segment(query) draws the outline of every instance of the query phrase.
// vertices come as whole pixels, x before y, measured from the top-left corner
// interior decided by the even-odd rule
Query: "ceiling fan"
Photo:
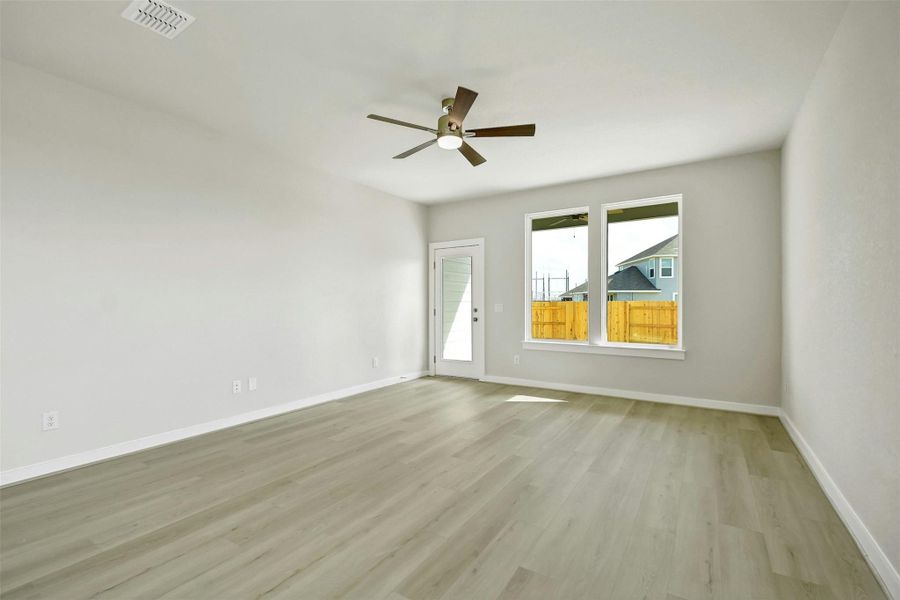
[[[430,140],[393,157],[395,159],[403,159],[436,143],[441,148],[450,150],[458,149],[472,166],[477,166],[487,161],[465,141],[466,138],[481,137],[535,136],[535,124],[494,127],[467,130],[463,130],[463,122],[478,93],[463,87],[458,87],[455,98],[445,98],[442,102],[442,107],[445,114],[438,119],[438,124],[436,129],[373,114],[366,115],[371,119],[425,131],[435,135],[435,139]]]
[[[580,225],[588,222],[588,215],[585,213],[579,214],[568,215],[546,226],[549,228],[557,227],[556,226],[563,223],[570,223],[570,226]]]

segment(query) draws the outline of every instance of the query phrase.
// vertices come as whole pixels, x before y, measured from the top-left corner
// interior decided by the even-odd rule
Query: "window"
[[[674,269],[674,259],[670,257],[665,257],[660,259],[660,278],[672,278]]]
[[[529,339],[540,340],[567,340],[577,342],[586,342],[588,338],[588,217],[587,208],[580,208],[527,215],[529,278]]]
[[[545,212],[526,215],[526,292],[527,304],[524,349],[567,351],[683,359],[682,276],[677,263],[683,259],[680,251],[682,197],[678,195],[664,197],[596,205],[600,217],[588,221],[588,207]],[[588,279],[594,283],[593,293],[589,290]]]
[[[674,262],[679,246],[679,202],[667,199],[652,200],[603,205],[603,213],[606,223],[605,242],[607,261],[607,272],[614,274],[606,280],[607,291],[629,292],[626,301],[607,304],[604,314],[606,342],[617,344],[659,345],[673,347],[679,347],[679,307],[676,299],[678,290],[674,276]],[[647,264],[648,278],[637,266]]]

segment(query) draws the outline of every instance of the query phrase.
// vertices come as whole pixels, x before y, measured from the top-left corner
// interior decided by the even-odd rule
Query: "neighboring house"
[[[674,235],[617,264],[618,271],[608,278],[609,300],[677,300],[677,279],[676,274],[678,267],[678,236]],[[635,272],[641,275],[644,281],[640,281]],[[626,271],[630,274],[625,276]]]
[[[560,296],[560,300],[565,301],[587,301],[588,297],[588,281],[565,292]]]
[[[664,300],[660,296],[660,290],[656,288],[637,264],[622,268],[607,278],[607,300],[612,301],[659,300]]]
[[[678,267],[678,236],[675,235],[652,246],[616,265],[618,270],[607,278],[608,301],[625,301],[642,300],[665,301],[677,300],[677,279],[676,274]],[[563,293],[559,299],[567,301],[588,301],[588,284],[584,283]]]

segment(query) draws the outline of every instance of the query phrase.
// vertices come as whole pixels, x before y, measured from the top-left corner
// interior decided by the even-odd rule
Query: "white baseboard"
[[[780,408],[775,406],[699,398],[601,387],[564,383],[547,382],[535,380],[486,375],[480,381],[502,384],[573,392],[671,404],[771,416],[780,416]]]
[[[337,390],[294,401],[173,430],[37,463],[0,472],[0,486],[10,485],[50,474],[68,470],[196,436],[289,412],[415,379],[428,375],[428,371],[419,371]]]
[[[853,537],[858,547],[889,597],[895,600],[900,600],[900,575],[839,488],[813,450],[786,413],[782,411],[780,418],[789,435],[803,457],[837,513]]]

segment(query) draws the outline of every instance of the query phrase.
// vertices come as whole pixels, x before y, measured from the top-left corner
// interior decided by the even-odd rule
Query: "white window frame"
[[[683,302],[678,302],[677,331],[678,343],[674,345],[644,344],[609,342],[607,334],[607,302],[600,302],[599,321],[596,316],[596,309],[589,308],[588,342],[579,342],[568,340],[536,340],[531,337],[531,225],[532,219],[553,216],[562,216],[576,212],[589,212],[589,206],[534,213],[525,215],[525,261],[526,265],[525,292],[527,301],[525,308],[525,335],[523,339],[523,349],[534,350],[571,352],[683,360],[685,356]],[[607,286],[608,269],[607,265],[608,211],[660,204],[676,203],[678,207],[678,239],[680,264],[684,265],[684,251],[683,228],[684,213],[683,196],[679,194],[669,195],[621,202],[599,203],[600,231],[596,229],[597,219],[589,220],[589,252],[588,259],[589,289],[592,281],[596,289],[597,271],[593,258],[594,252],[590,250],[594,246],[590,241],[600,234],[600,245],[599,293],[589,292],[589,298],[607,298],[609,293]],[[683,298],[683,266],[677,273],[677,298]]]
[[[650,265],[648,269],[649,278],[654,279],[652,278],[656,278],[655,268],[656,266],[656,258],[651,256],[650,261]]]
[[[588,273],[590,273],[590,239],[591,235],[589,206],[578,207],[525,214],[525,296],[526,300],[525,307],[525,325],[524,338],[525,342],[539,344],[548,342],[557,344],[555,340],[538,339],[532,338],[532,276],[532,220],[550,217],[567,216],[575,214],[588,214]],[[579,346],[586,346],[589,341],[567,340],[560,340],[564,343]],[[587,294],[590,299],[590,293],[591,281],[589,276]],[[590,326],[587,334],[590,340]]]
[[[659,277],[662,279],[666,279],[675,277],[675,258],[670,256],[660,257],[659,262]],[[671,273],[668,277],[663,274],[663,260],[671,260]],[[679,245],[681,240],[679,239]]]

